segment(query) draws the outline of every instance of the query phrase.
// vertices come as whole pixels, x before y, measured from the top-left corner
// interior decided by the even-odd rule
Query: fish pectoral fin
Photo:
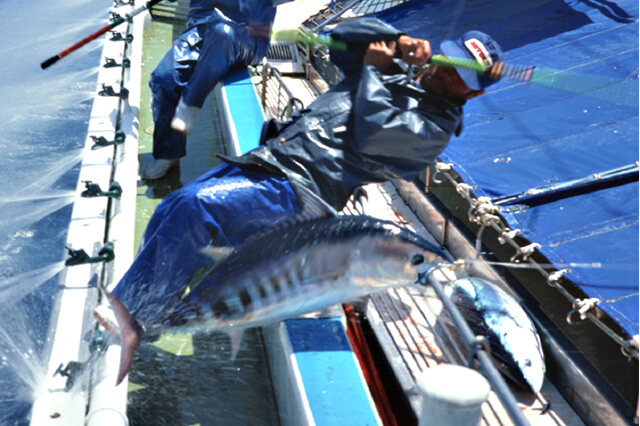
[[[301,215],[306,219],[318,219],[328,217],[333,217],[338,216],[337,211],[319,196],[307,188],[301,185],[295,185],[294,189],[300,205],[302,209]]]
[[[213,258],[213,260],[217,263],[227,258],[234,249],[234,247],[216,246],[210,246],[202,249],[202,252],[208,255]]]
[[[233,329],[228,332],[231,342],[231,354],[230,358],[232,361],[236,359],[238,352],[240,348],[240,345],[244,331],[244,329],[240,328],[238,329]]]
[[[127,374],[133,362],[134,356],[140,344],[140,339],[142,332],[142,328],[139,324],[122,303],[116,296],[109,292],[105,291],[108,300],[111,305],[120,329],[121,345],[121,353],[119,370],[115,386],[119,385]]]

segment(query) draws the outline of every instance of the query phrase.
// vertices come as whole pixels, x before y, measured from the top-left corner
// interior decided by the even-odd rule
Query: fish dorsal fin
[[[202,249],[202,252],[211,256],[216,263],[218,263],[223,260],[227,258],[234,249],[233,247],[219,246],[221,247],[215,246],[209,246]]]
[[[338,212],[321,198],[309,189],[301,185],[295,185],[295,191],[302,210],[299,216],[307,220],[338,216]]]
[[[296,195],[298,199],[298,203],[301,207],[301,212],[294,216],[277,221],[269,228],[259,231],[245,239],[243,243],[245,245],[267,234],[281,230],[284,228],[312,220],[338,216],[337,211],[312,191],[301,185],[292,184]],[[213,246],[213,250],[205,249],[208,253],[215,252],[217,248]],[[233,251],[229,250],[228,255]]]
[[[240,348],[240,345],[244,331],[244,328],[239,328],[235,329],[232,329],[228,331],[230,337],[231,345],[231,355],[230,357],[232,361],[236,359],[238,352]]]

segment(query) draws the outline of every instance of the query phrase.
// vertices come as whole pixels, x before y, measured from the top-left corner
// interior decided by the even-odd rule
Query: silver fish
[[[185,331],[190,329],[223,330],[231,336],[233,357],[237,351],[242,333],[246,328],[261,326],[314,311],[391,287],[418,283],[418,274],[444,261],[444,255],[438,247],[416,234],[394,223],[367,216],[340,216],[310,191],[299,190],[297,194],[304,211],[295,218],[276,225],[251,237],[234,249],[212,248],[208,251],[216,258],[215,265],[167,314],[161,324],[145,324],[145,330],[156,332],[169,328]],[[108,295],[120,327],[123,344],[118,384],[124,378],[133,360],[133,356],[140,342],[141,328],[114,295]]]
[[[490,345],[492,357],[497,368],[507,377],[522,388],[537,393],[542,388],[545,372],[545,361],[540,338],[532,322],[518,302],[507,293],[496,285],[479,278],[463,278],[445,287],[445,291],[460,311],[475,334],[487,337]]]

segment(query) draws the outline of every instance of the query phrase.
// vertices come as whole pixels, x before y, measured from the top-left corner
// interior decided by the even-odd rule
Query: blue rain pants
[[[216,10],[210,16],[197,22],[182,34],[174,43],[172,48],[166,54],[151,75],[149,83],[152,94],[152,107],[154,124],[153,145],[153,155],[155,159],[174,159],[186,156],[186,135],[173,130],[170,125],[177,105],[182,95],[184,103],[190,106],[201,108],[207,96],[231,68],[257,64],[267,54],[269,39],[249,36],[247,32],[247,26],[230,20]]]
[[[245,170],[231,164],[222,164],[168,196],[158,205],[146,229],[134,262],[115,288],[114,293],[140,322],[150,324],[158,323],[166,313],[167,309],[181,297],[188,285],[197,282],[198,277],[210,268],[213,263],[211,256],[203,252],[203,248],[211,245],[220,246],[236,246],[250,236],[300,212],[297,198],[287,178]]]

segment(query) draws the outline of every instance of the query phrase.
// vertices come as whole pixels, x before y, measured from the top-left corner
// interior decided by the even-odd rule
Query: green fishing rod
[[[508,77],[525,82],[530,80],[533,74],[534,66],[526,66],[507,64],[502,62],[498,62],[488,69],[475,60],[464,58],[454,58],[441,55],[433,55],[426,64],[414,73],[415,79],[422,74],[431,66],[463,67],[475,70],[481,74],[488,73],[491,78],[498,79],[504,77]],[[318,35],[294,29],[279,30],[272,31],[271,35],[271,39],[275,41],[280,41],[299,42],[311,45],[316,44],[326,45],[331,49],[344,51],[348,50],[347,43],[343,41],[333,39],[328,35]]]
[[[59,60],[73,52],[81,47],[94,40],[126,21],[130,20],[135,16],[159,3],[161,0],[149,0],[143,5],[135,9],[124,17],[116,16],[111,23],[107,25],[71,46],[46,60],[41,63],[41,68],[44,69],[48,68]]]

